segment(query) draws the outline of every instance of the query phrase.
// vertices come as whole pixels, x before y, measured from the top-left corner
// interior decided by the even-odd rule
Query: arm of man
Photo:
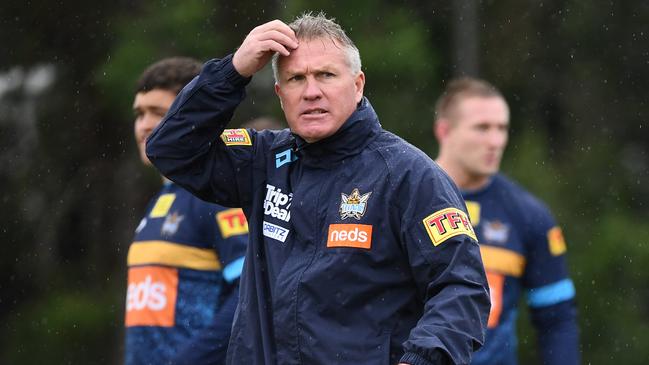
[[[297,41],[291,29],[280,21],[273,21],[255,28],[246,38],[234,56],[228,56],[220,60],[211,60],[205,64],[201,73],[181,91],[163,120],[147,140],[146,152],[148,157],[161,173],[203,199],[229,206],[243,206],[247,198],[247,187],[250,183],[249,169],[244,169],[235,161],[251,157],[239,156],[225,145],[229,143],[219,138],[240,102],[245,98],[245,85],[249,82],[249,78],[269,61],[275,51],[287,55],[288,50],[297,47]],[[251,145],[254,138],[247,132],[242,132],[230,144],[243,143]]]
[[[225,363],[226,355],[235,311],[237,307],[239,295],[239,279],[241,275],[248,238],[248,226],[243,212],[237,208],[229,209],[217,208],[217,211],[207,214],[215,218],[207,228],[215,238],[213,244],[215,250],[223,267],[222,271],[221,290],[217,310],[211,322],[189,340],[178,352],[173,364],[183,365],[204,364],[218,364]]]
[[[221,60],[211,60],[206,63],[198,77],[191,81],[178,95],[164,119],[152,133],[147,140],[146,152],[150,160],[163,175],[187,189],[202,199],[228,206],[242,206],[241,201],[245,199],[245,179],[250,177],[248,169],[235,170],[236,159],[243,157],[232,154],[220,137],[238,105],[245,98],[245,86],[248,80],[237,73],[232,64],[230,55]],[[246,143],[252,143],[253,136],[247,136]]]
[[[537,332],[539,350],[544,365],[575,365],[580,363],[578,331],[576,316],[575,291],[573,283],[569,276],[565,257],[566,245],[561,230],[556,224],[548,209],[538,202],[536,212],[527,227],[530,227],[528,263],[525,271],[524,284],[527,289],[528,303],[531,313],[532,322]]]
[[[219,310],[215,315],[212,322],[205,328],[195,335],[179,349],[172,364],[177,365],[216,364],[224,363],[226,356],[232,325],[234,315],[238,301],[238,291],[239,285],[238,280],[223,288],[225,292]]]
[[[464,203],[457,189],[447,176],[439,171],[412,179],[417,182],[409,190],[417,198],[401,196],[401,201],[408,202],[404,214],[410,222],[404,219],[403,245],[408,257],[424,308],[422,316],[404,344],[405,353],[400,362],[413,365],[432,364],[470,364],[472,352],[480,348],[483,343],[490,306],[487,282],[475,234],[469,220]]]
[[[533,323],[538,335],[538,341],[541,355],[542,363],[546,365],[570,364],[575,365],[580,363],[578,327],[576,320],[576,308],[574,300],[569,300],[554,305],[539,307],[530,307],[531,315]]]

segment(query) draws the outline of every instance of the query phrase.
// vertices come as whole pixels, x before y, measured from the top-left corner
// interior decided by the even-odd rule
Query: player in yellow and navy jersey
[[[125,363],[129,365],[152,364],[219,364],[224,362],[234,314],[238,299],[238,284],[246,248],[248,227],[246,219],[241,209],[223,207],[202,201],[171,181],[164,179],[164,187],[152,200],[136,230],[135,237],[128,254],[128,283],[125,324],[126,328]],[[201,70],[201,63],[187,58],[169,58],[154,64],[143,73],[137,85],[134,108],[136,118],[134,128],[136,140],[143,163],[151,165],[144,152],[145,140],[166,113],[178,92]]]
[[[465,199],[471,220],[477,235],[488,279],[492,304],[485,344],[474,356],[472,364],[487,365],[517,365],[516,315],[520,297],[525,293],[532,320],[537,332],[542,363],[548,365],[574,365],[579,363],[578,327],[576,323],[575,290],[567,270],[565,257],[566,247],[562,233],[548,209],[543,203],[508,178],[498,173],[501,158],[508,139],[509,110],[504,98],[493,86],[481,80],[466,78],[452,81],[437,102],[435,132],[440,147],[437,161],[459,186]]]

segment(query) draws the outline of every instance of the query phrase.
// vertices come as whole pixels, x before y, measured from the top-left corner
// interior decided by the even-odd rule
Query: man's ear
[[[360,102],[363,96],[365,81],[365,76],[363,72],[361,71],[356,77],[354,82],[356,90],[355,100],[357,104],[358,103]]]
[[[284,110],[282,101],[281,90],[279,84],[276,82],[274,85],[274,89],[276,94],[278,97],[280,102],[280,106],[282,109],[283,111],[283,108]]]
[[[451,128],[450,122],[448,119],[444,118],[440,118],[436,120],[435,121],[433,125],[433,132],[438,142],[443,142],[441,141],[445,140],[449,133]]]

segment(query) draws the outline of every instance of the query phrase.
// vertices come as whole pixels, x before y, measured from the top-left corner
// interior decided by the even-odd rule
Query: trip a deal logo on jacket
[[[289,222],[291,215],[290,210],[293,194],[283,192],[282,189],[276,187],[270,184],[266,184],[266,194],[264,202],[264,214],[265,218],[273,217],[279,224],[272,223],[264,219],[262,230],[264,236],[284,243],[290,231],[291,230],[281,225]]]
[[[423,223],[428,234],[434,246],[436,246],[448,239],[455,236],[463,234],[467,235],[477,241],[476,235],[468,217],[464,212],[456,208],[448,208],[437,211],[423,219]]]
[[[178,281],[178,273],[176,268],[143,266],[130,268],[128,274],[128,287],[126,303],[126,314],[125,323],[126,327],[137,326],[148,326],[171,327],[175,325],[175,311],[177,295]]]

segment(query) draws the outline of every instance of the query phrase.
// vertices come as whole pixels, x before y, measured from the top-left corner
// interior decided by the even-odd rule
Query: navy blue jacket
[[[476,241],[460,193],[448,177],[425,154],[382,128],[374,111],[366,98],[335,135],[311,144],[287,131],[223,130],[245,95],[246,80],[235,71],[230,57],[206,63],[201,74],[180,93],[166,117],[147,141],[147,155],[162,173],[202,198],[228,206],[241,206],[249,219],[250,240],[241,281],[240,297],[228,351],[228,364],[395,364],[400,361],[412,364],[468,364],[473,351],[482,345],[490,305],[487,282]]]

